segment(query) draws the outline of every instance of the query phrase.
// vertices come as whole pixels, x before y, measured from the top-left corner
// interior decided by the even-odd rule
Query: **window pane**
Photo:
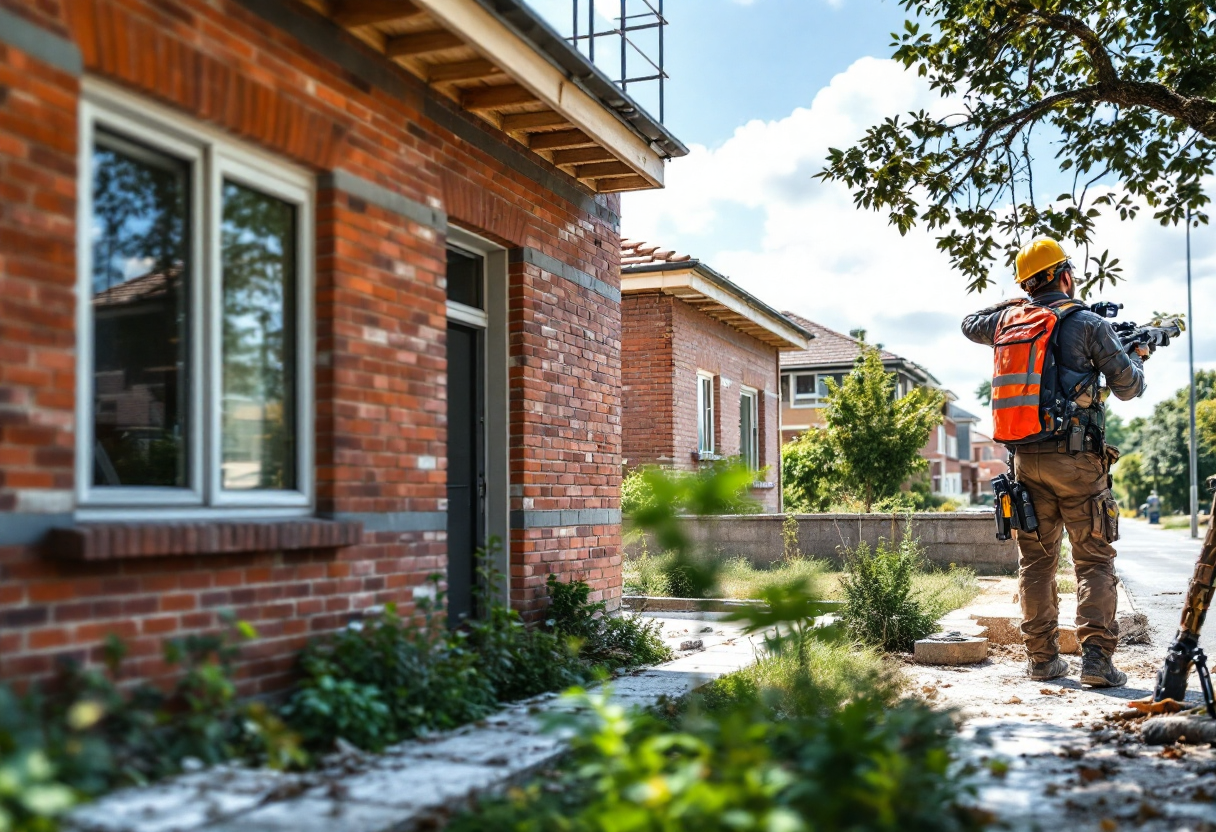
[[[742,462],[750,469],[755,469],[756,463],[753,443],[754,399],[749,393],[740,396],[740,443]]]
[[[817,394],[819,398],[826,398],[829,394],[827,383],[826,384],[828,376],[817,376]]]
[[[241,185],[224,182],[221,239],[222,282],[222,486],[226,489],[293,489],[297,486],[295,421],[296,335],[295,328],[296,300],[296,211],[292,205]]]
[[[447,284],[447,299],[462,304],[480,309],[485,308],[482,295],[483,273],[482,268],[483,258],[457,250],[449,248],[447,254],[446,280]]]
[[[189,164],[124,140],[99,132],[93,151],[92,213],[93,421],[92,481],[95,486],[187,486],[189,296],[188,249]]]
[[[795,394],[800,397],[805,396],[811,396],[815,395],[815,375],[795,375]]]

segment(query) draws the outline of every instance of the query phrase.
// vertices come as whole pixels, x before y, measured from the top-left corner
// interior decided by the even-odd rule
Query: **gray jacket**
[[[1105,376],[1107,386],[1120,400],[1129,400],[1142,394],[1146,388],[1142,360],[1138,355],[1124,351],[1110,322],[1086,309],[1069,314],[1063,321],[1059,335],[1061,379],[1065,390],[1084,389],[1077,401],[1082,407],[1089,406],[1096,394],[1098,372]],[[1005,302],[964,317],[961,332],[972,341],[992,347],[1002,313],[1012,304]],[[1035,298],[1033,302],[1045,305],[1068,298],[1063,292],[1051,292]]]

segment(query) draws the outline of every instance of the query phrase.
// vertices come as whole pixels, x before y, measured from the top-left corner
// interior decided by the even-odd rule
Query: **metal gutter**
[[[585,92],[600,101],[624,123],[649,143],[656,153],[666,158],[682,157],[688,154],[688,148],[663,125],[652,117],[601,70],[543,20],[523,0],[475,0],[478,4],[492,13],[522,38],[530,43],[556,67]]]

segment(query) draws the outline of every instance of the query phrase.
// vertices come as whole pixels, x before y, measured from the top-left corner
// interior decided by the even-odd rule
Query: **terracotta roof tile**
[[[676,263],[688,263],[695,262],[691,255],[679,253],[669,249],[661,249],[660,245],[648,243],[644,241],[622,240],[621,261],[621,266],[634,266],[665,262]]]

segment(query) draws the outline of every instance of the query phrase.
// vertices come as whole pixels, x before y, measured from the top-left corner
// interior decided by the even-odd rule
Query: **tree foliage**
[[[919,454],[933,428],[941,422],[944,399],[941,391],[918,387],[898,400],[894,395],[894,375],[884,369],[879,351],[868,347],[840,385],[829,379],[824,436],[809,439],[800,458],[792,459],[786,469],[788,487],[810,499],[824,494],[832,484],[858,497],[868,513],[877,500],[896,495],[909,477],[925,468],[928,462]]]
[[[1126,221],[1146,205],[1162,225],[1179,224],[1193,210],[1195,224],[1208,222],[1202,179],[1212,173],[1216,138],[1216,1],[1202,0],[900,0],[911,17],[893,37],[894,58],[923,77],[947,102],[948,116],[924,111],[892,116],[872,127],[851,149],[831,149],[821,179],[845,182],[859,207],[886,213],[902,235],[919,223],[939,232],[938,246],[967,278],[970,291],[984,290],[1001,255],[1009,266],[1020,244],[1041,233],[1065,239],[1084,252],[1082,292],[1119,280],[1121,268],[1108,251],[1090,256],[1096,219],[1102,211],[1113,211]],[[1069,191],[1047,200],[1035,188],[1035,161],[1055,144],[1054,165],[1072,182]]]
[[[837,495],[839,478],[835,463],[836,456],[826,430],[813,427],[782,447],[782,479],[784,508],[789,513],[806,513],[827,511]]]
[[[1197,423],[1199,439],[1205,449],[1212,454],[1216,456],[1216,400],[1208,400],[1199,403],[1197,407]]]
[[[1156,488],[1166,511],[1188,511],[1190,502],[1189,433],[1189,387],[1182,387],[1170,398],[1158,403],[1150,419],[1133,419],[1129,424],[1125,451],[1137,452],[1142,460],[1143,477],[1149,488]],[[1206,422],[1216,405],[1209,402],[1216,401],[1216,371],[1196,371],[1197,415],[1202,415]],[[1201,485],[1206,477],[1216,474],[1216,447],[1204,440],[1205,434],[1201,427],[1199,450],[1199,481]]]

